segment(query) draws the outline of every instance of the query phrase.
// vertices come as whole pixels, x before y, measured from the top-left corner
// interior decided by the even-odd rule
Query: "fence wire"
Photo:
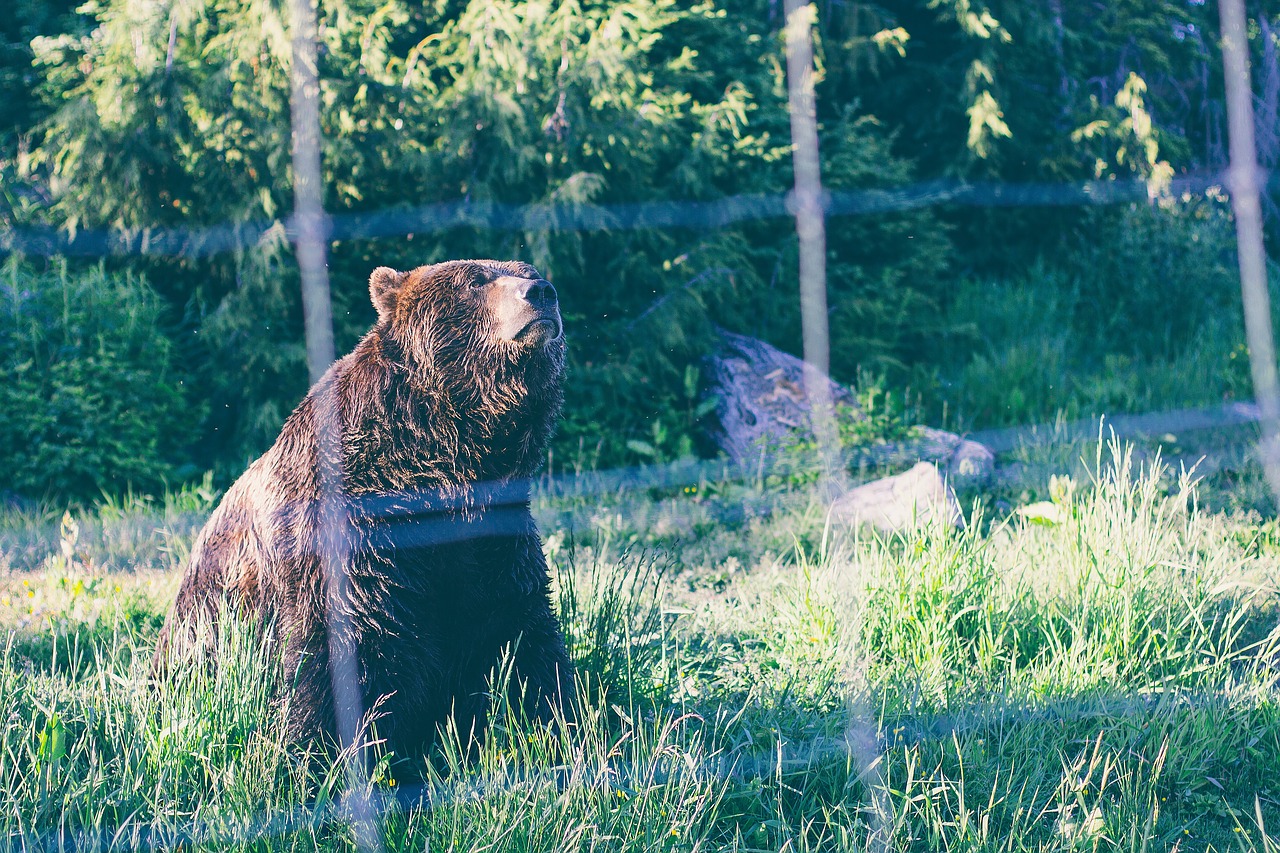
[[[797,197],[793,194],[731,196],[720,199],[607,204],[538,203],[526,204],[462,200],[370,211],[328,212],[324,221],[328,240],[339,241],[388,238],[465,228],[510,232],[580,232],[661,229],[717,230],[742,222],[791,218]],[[1145,179],[1013,184],[937,179],[894,188],[851,191],[822,189],[816,204],[826,218],[896,213],[930,207],[987,208],[1104,206],[1148,202],[1153,188]],[[88,257],[141,256],[200,258],[250,250],[279,238],[296,243],[301,226],[296,213],[292,218],[207,226],[66,230],[49,226],[0,229],[0,254]],[[1230,185],[1230,171],[1174,177],[1168,188],[1170,196],[1197,195]],[[1260,185],[1270,192],[1280,192],[1280,181],[1259,168]]]

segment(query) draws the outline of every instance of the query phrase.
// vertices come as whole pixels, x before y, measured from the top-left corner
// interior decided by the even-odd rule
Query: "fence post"
[[[820,152],[817,126],[812,29],[816,21],[816,7],[802,0],[786,0],[785,40],[789,106],[795,186],[789,197],[789,208],[795,217],[799,248],[799,280],[805,387],[810,408],[812,425],[819,450],[824,490],[830,498],[841,484],[843,468],[828,376],[830,367],[829,326],[826,279],[825,199],[821,182]]]
[[[347,508],[343,499],[342,425],[336,385],[314,394],[312,414],[316,440],[317,546],[324,591],[329,673],[338,739],[348,763],[346,801],[358,849],[365,853],[380,853],[381,842],[367,794],[364,749],[358,741],[363,712],[354,636],[349,620]],[[321,382],[335,358],[330,286],[327,271],[328,220],[324,210],[319,103],[320,88],[317,61],[317,18],[313,0],[291,0],[291,136],[295,208],[291,225],[301,278],[308,370],[313,385]]]
[[[1276,503],[1280,507],[1280,385],[1278,381],[1270,302],[1268,289],[1260,196],[1259,168],[1256,155],[1253,100],[1250,76],[1244,0],[1219,0],[1230,153],[1229,186],[1237,236],[1238,257],[1247,340],[1255,397],[1259,410],[1262,435],[1261,456],[1266,477]]]

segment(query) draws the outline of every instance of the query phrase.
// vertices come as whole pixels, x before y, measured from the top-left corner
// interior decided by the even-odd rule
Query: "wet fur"
[[[222,601],[268,625],[283,655],[290,737],[301,740],[336,734],[319,544],[316,415],[336,411],[342,423],[343,506],[349,523],[343,545],[349,592],[348,634],[333,638],[356,652],[364,709],[381,700],[378,732],[400,756],[424,751],[451,715],[463,735],[483,733],[488,705],[486,680],[505,648],[515,644],[512,684],[523,688],[516,697],[528,713],[546,719],[560,699],[571,696],[571,673],[562,633],[550,605],[548,572],[530,510],[527,478],[539,465],[561,406],[564,338],[533,348],[493,337],[493,313],[481,282],[496,275],[541,278],[528,264],[467,260],[420,268],[406,274],[380,267],[369,283],[380,320],[351,353],[334,364],[287,420],[275,444],[232,486],[199,535],[157,653],[160,675],[170,650],[194,637],[197,622],[215,622]]]

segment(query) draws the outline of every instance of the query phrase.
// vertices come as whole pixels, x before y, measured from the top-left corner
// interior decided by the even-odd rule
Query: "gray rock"
[[[994,453],[982,444],[945,431],[917,425],[914,437],[850,451],[854,462],[860,457],[866,458],[871,464],[880,466],[909,464],[920,459],[944,466],[948,481],[954,484],[985,483],[990,480],[995,468]]]
[[[966,439],[962,439],[947,462],[947,478],[950,483],[985,483],[991,480],[995,470],[995,457],[992,450],[978,442]]]
[[[787,447],[814,441],[810,406],[804,387],[805,362],[758,339],[722,331],[720,348],[708,361],[711,393],[716,396],[719,427],[715,436],[721,450],[738,463],[756,465]],[[994,471],[994,454],[981,444],[944,431],[922,426],[909,439],[848,450],[849,463],[855,467],[863,461],[875,467],[905,465],[921,460],[939,463],[952,483],[982,483],[990,479]],[[856,399],[849,388],[824,377],[839,417],[862,417]]]
[[[929,462],[920,462],[905,473],[876,480],[854,488],[835,501],[831,508],[831,518],[853,524],[868,524],[882,532],[897,532],[923,527],[939,521],[957,527],[964,527],[964,517],[956,496],[935,465]]]

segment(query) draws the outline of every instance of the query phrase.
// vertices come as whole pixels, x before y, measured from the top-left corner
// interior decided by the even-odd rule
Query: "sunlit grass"
[[[169,502],[134,502],[60,520],[27,569],[0,578],[0,617],[9,635],[0,665],[0,831],[17,847],[119,848],[164,846],[346,849],[378,838],[384,849],[840,850],[855,847],[933,850],[1274,849],[1265,827],[1280,827],[1280,695],[1274,670],[1280,638],[1275,538],[1266,524],[1203,512],[1189,478],[1135,462],[1128,448],[1109,447],[1050,489],[1039,509],[892,537],[833,528],[807,492],[766,493],[725,482],[648,500],[633,514],[612,497],[542,496],[537,501],[579,679],[581,712],[575,726],[530,728],[499,707],[491,736],[473,758],[449,742],[431,757],[381,756],[358,798],[346,791],[343,764],[301,755],[284,742],[270,685],[271,652],[248,625],[221,633],[214,666],[187,667],[162,689],[146,684],[150,649],[176,578],[157,539],[107,540],[113,523],[141,531],[170,523]]]

